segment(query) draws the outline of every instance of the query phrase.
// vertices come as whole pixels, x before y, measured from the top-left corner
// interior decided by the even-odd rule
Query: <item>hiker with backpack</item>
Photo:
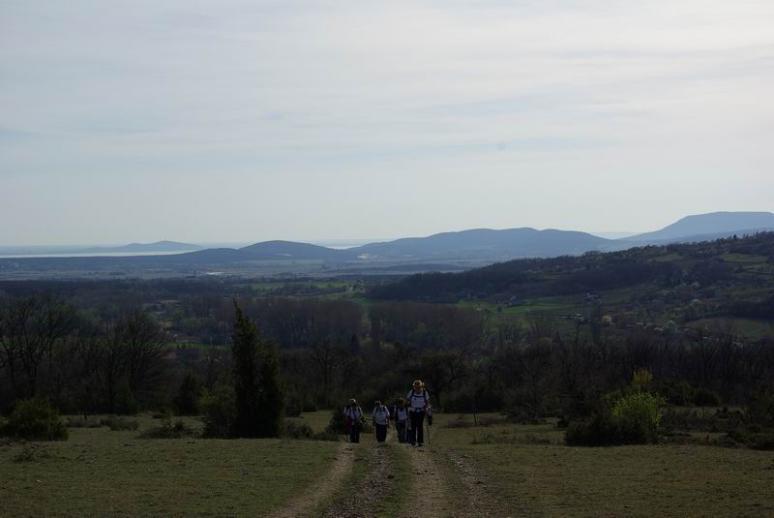
[[[406,406],[406,402],[404,398],[399,398],[395,405],[392,413],[394,420],[399,443],[405,443],[407,440],[407,432],[409,415]]]
[[[385,442],[389,423],[390,413],[388,409],[381,401],[377,400],[372,413],[373,425],[374,425],[377,442],[381,443]]]
[[[350,442],[355,443],[359,443],[360,436],[360,432],[362,428],[362,422],[364,418],[364,415],[362,410],[355,399],[350,399],[349,403],[345,408],[343,412],[345,419],[345,424],[347,432],[348,433]]]
[[[412,385],[412,389],[407,396],[409,419],[409,425],[408,442],[413,446],[422,447],[424,442],[424,430],[423,426],[425,417],[431,414],[431,407],[429,401],[429,395],[421,380],[415,380]]]

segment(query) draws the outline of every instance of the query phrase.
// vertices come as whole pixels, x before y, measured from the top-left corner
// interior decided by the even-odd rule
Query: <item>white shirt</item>
[[[373,418],[375,423],[381,425],[387,425],[390,415],[389,411],[387,407],[383,405],[379,407],[374,408],[373,413]]]

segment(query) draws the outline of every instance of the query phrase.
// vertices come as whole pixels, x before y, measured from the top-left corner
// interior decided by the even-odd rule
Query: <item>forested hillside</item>
[[[408,300],[452,303],[471,299],[499,303],[517,302],[524,299],[581,294],[596,298],[608,292],[637,289],[630,294],[640,299],[649,297],[663,299],[669,304],[700,303],[713,308],[713,313],[760,318],[774,318],[774,233],[762,233],[751,237],[726,239],[696,244],[676,244],[659,247],[652,246],[611,253],[590,253],[577,257],[562,257],[550,259],[516,260],[456,274],[438,273],[418,274],[393,283],[378,286],[369,292],[371,297],[383,300]]]

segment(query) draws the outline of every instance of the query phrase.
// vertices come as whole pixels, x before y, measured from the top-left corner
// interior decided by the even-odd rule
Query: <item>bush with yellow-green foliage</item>
[[[570,423],[566,432],[565,441],[568,445],[587,446],[597,446],[631,444],[645,444],[658,442],[660,420],[661,416],[660,410],[665,401],[658,395],[642,391],[635,391],[613,398],[608,402],[603,402],[588,420]]]

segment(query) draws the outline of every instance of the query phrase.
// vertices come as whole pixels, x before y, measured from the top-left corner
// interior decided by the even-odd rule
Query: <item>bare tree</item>
[[[40,370],[47,367],[50,373],[54,371],[55,348],[59,345],[74,331],[76,323],[75,312],[73,308],[51,297],[30,297],[30,298],[10,300],[0,310],[0,366],[7,370],[13,391],[18,398],[33,397],[39,394]]]

